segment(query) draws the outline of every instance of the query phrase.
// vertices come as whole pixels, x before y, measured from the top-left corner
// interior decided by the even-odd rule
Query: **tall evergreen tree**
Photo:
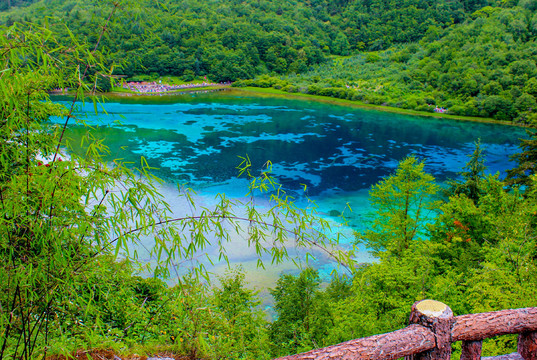
[[[471,154],[468,163],[463,167],[463,171],[459,173],[462,177],[462,181],[450,181],[449,183],[448,196],[455,195],[464,194],[477,204],[479,199],[482,194],[482,190],[480,188],[480,181],[484,178],[486,167],[484,164],[484,159],[483,152],[479,139],[475,144],[474,152]]]
[[[516,167],[507,171],[507,176],[506,180],[508,184],[513,185],[531,186],[532,183],[530,177],[536,173],[537,165],[537,128],[534,128],[527,131],[529,138],[527,139],[521,139],[521,143],[520,145],[522,152],[512,156],[511,159],[516,161],[517,165]]]

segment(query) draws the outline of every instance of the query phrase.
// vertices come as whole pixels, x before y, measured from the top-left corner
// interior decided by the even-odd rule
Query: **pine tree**
[[[527,131],[530,139],[521,139],[521,143],[520,145],[522,152],[514,155],[510,158],[518,163],[517,167],[507,171],[507,176],[506,180],[509,185],[516,185],[531,186],[531,181],[530,176],[536,174],[537,160],[537,129],[534,128]]]
[[[450,186],[447,192],[447,196],[464,194],[477,204],[483,191],[480,188],[480,183],[484,176],[486,168],[484,161],[483,151],[479,139],[475,144],[475,149],[466,165],[463,167],[463,171],[459,173],[462,177],[462,181],[453,181],[447,182]]]

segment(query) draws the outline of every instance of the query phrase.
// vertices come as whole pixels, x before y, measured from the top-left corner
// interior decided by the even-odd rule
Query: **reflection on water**
[[[158,168],[156,174],[170,183],[187,183],[209,199],[220,191],[235,197],[244,196],[247,191],[245,181],[236,181],[239,157],[249,155],[255,169],[260,169],[267,160],[272,161],[274,175],[287,190],[295,191],[298,197],[306,184],[308,196],[316,200],[320,212],[328,217],[339,212],[348,202],[353,210],[349,217],[349,228],[360,228],[367,210],[367,192],[370,186],[391,173],[404,157],[413,154],[426,161],[426,170],[441,181],[454,176],[462,169],[474,147],[474,142],[480,137],[489,173],[501,172],[510,167],[509,156],[516,152],[520,137],[525,136],[522,129],[498,125],[413,117],[292,99],[246,96],[238,92],[158,97],[140,100],[116,99],[103,105],[109,115],[101,114],[95,115],[92,103],[79,106],[87,124],[93,125],[96,136],[104,138],[111,151],[111,158],[120,158],[138,163],[140,155],[146,158],[150,166]],[[72,126],[69,135],[75,141],[87,130],[80,126]],[[236,257],[237,262],[245,263],[251,259],[251,252]]]

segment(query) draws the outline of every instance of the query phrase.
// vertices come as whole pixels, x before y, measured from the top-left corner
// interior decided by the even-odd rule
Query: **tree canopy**
[[[236,1],[167,1],[142,0],[133,8],[124,6],[110,27],[102,43],[109,51],[109,56],[116,64],[124,63],[118,73],[129,76],[148,74],[187,76],[192,73],[196,76],[207,75],[217,81],[246,79],[269,72],[281,74],[304,72],[311,66],[323,62],[329,54],[346,55],[351,51],[366,49],[383,50],[394,44],[420,40],[431,24],[442,29],[466,18],[465,3],[439,0],[407,0],[403,4],[393,1],[376,0],[366,1],[276,1],[260,0]],[[99,24],[102,18],[97,0],[86,1],[74,0],[42,0],[31,6],[10,11],[0,16],[0,20],[9,25],[14,22],[36,22],[54,28],[61,39],[68,39],[67,26],[75,35],[88,37],[90,43],[96,40],[91,34],[91,29]]]

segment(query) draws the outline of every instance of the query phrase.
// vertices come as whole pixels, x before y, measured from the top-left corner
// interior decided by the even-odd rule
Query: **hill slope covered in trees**
[[[102,41],[110,63],[123,64],[114,70],[114,74],[130,77],[144,75],[148,78],[170,75],[181,77],[185,82],[206,76],[215,81],[232,81],[258,78],[241,85],[270,86],[289,91],[330,96],[422,111],[433,111],[436,106],[447,108],[450,114],[483,117],[530,123],[535,118],[536,70],[537,2],[533,0],[511,1],[470,1],[410,0],[400,3],[385,0],[357,1],[265,1],[163,1],[143,0],[135,7],[121,8]],[[98,1],[58,0],[41,0],[30,6],[18,8],[0,14],[0,22],[10,24],[16,21],[45,23],[66,41],[70,37],[67,28],[77,37],[95,43],[97,39],[93,30],[103,19],[103,10]],[[263,81],[262,76],[274,76],[277,80]]]
[[[190,77],[207,75],[218,81],[244,79],[270,72],[278,74],[302,73],[312,65],[322,63],[327,55],[347,55],[352,51],[385,49],[393,44],[419,41],[430,26],[445,27],[465,20],[467,9],[473,9],[480,2],[432,0],[408,0],[403,3],[381,0],[355,1],[250,0],[244,1],[223,0],[201,1],[164,1],[144,0],[135,8],[123,8],[110,28],[103,44],[108,48],[111,60],[124,60],[125,66],[118,72],[130,76],[143,73]],[[42,0],[31,6],[14,10],[0,17],[6,25],[16,21],[29,21],[42,23],[50,16],[49,25],[57,30],[61,37],[68,37],[65,25],[78,37],[89,37],[90,43],[97,40],[91,37],[92,31],[102,18],[97,1],[61,0]]]
[[[437,107],[447,108],[451,114],[467,116],[494,118],[500,120],[512,120],[523,123],[530,123],[536,119],[537,71],[535,60],[537,53],[537,19],[535,3],[527,3],[522,7],[505,8],[486,7],[477,11],[462,24],[442,29],[431,25],[420,42],[395,46],[384,51],[372,52],[363,52],[347,58],[339,59],[316,66],[308,72],[270,79],[265,77],[252,81],[245,81],[240,84],[265,87],[270,86],[288,91],[324,95],[361,101],[378,105],[385,105],[431,112]]]

